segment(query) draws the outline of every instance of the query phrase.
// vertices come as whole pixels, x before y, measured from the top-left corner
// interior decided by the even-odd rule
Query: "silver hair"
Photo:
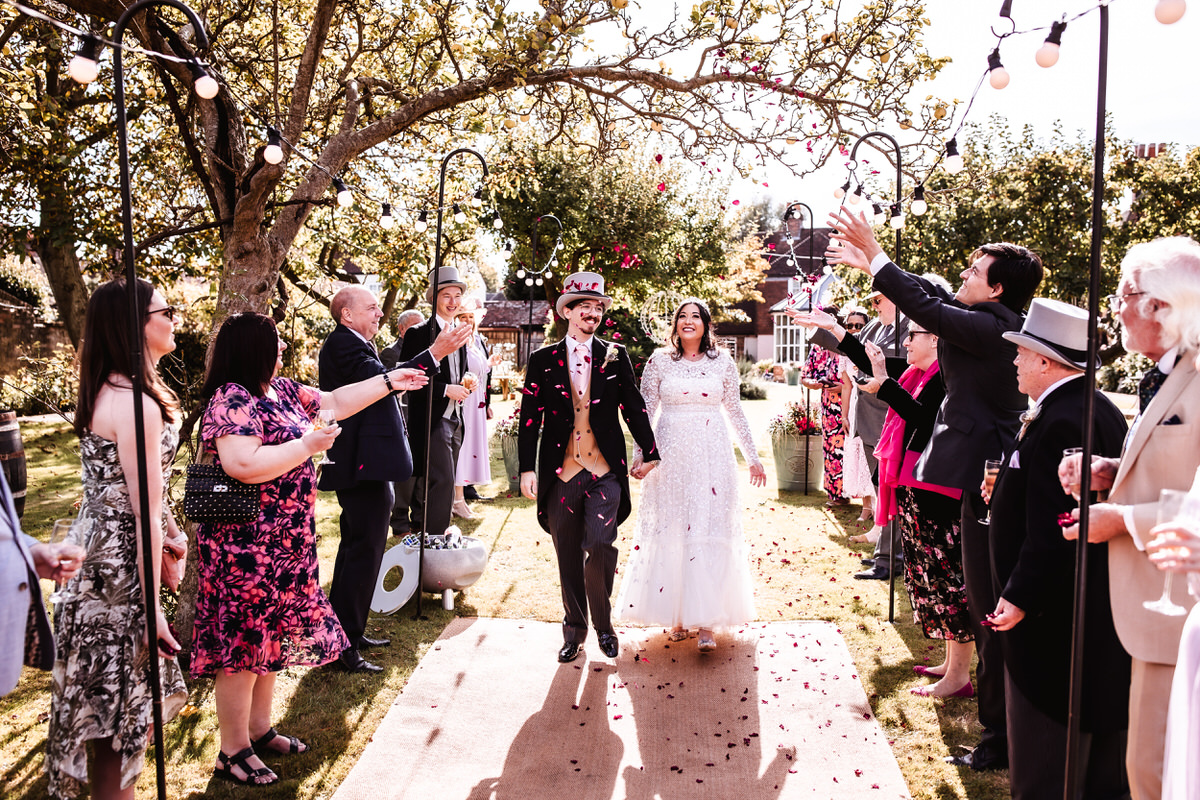
[[[1178,345],[1183,349],[1194,352],[1200,349],[1200,244],[1186,235],[1160,238],[1132,246],[1121,263],[1121,277],[1133,282],[1142,294],[1136,298],[1138,314],[1155,319],[1162,327],[1160,344],[1165,350]]]

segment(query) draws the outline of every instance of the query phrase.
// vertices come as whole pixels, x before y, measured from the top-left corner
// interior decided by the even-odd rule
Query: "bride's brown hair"
[[[673,315],[671,335],[669,340],[673,348],[671,358],[677,361],[681,359],[683,354],[681,342],[678,333],[678,322],[684,308],[689,305],[696,305],[704,327],[700,344],[700,352],[706,354],[708,358],[714,359],[718,356],[718,352],[713,341],[711,331],[711,314],[703,301],[695,297],[683,300]]]

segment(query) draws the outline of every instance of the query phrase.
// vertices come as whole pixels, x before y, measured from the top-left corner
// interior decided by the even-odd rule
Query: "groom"
[[[557,657],[566,664],[578,657],[587,635],[589,607],[601,650],[607,658],[616,658],[620,646],[611,624],[611,598],[618,555],[615,545],[617,526],[628,517],[631,509],[624,438],[617,416],[619,410],[648,463],[633,463],[631,470],[640,480],[657,465],[659,458],[644,401],[636,385],[631,360],[622,346],[602,341],[593,335],[613,300],[605,295],[602,275],[582,271],[568,277],[554,309],[569,325],[566,339],[532,353],[527,367],[518,439],[522,494],[537,501],[539,524],[550,533],[556,549],[564,609],[564,644]]]

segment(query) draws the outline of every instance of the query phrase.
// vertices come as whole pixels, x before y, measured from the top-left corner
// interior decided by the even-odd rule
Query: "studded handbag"
[[[187,467],[184,495],[184,513],[190,521],[200,523],[241,523],[252,522],[258,517],[261,507],[260,488],[256,485],[246,484],[229,477],[219,465],[195,463]]]

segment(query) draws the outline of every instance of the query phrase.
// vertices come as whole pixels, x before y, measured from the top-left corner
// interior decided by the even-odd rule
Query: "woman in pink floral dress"
[[[839,356],[823,348],[813,346],[801,374],[801,382],[804,387],[821,391],[821,412],[824,462],[823,487],[829,497],[827,505],[844,505],[850,502],[843,492],[843,457],[845,442],[845,429],[842,404],[843,382]],[[824,309],[827,313],[837,314],[837,307],[829,306]]]
[[[221,746],[214,775],[239,783],[264,786],[279,779],[261,760],[258,754],[296,754],[308,749],[298,738],[277,733],[269,721],[275,674],[287,666],[314,666],[333,661],[350,645],[319,583],[315,524],[316,470],[311,457],[326,450],[340,431],[335,423],[317,430],[313,424],[323,406],[343,419],[388,395],[392,386],[408,390],[426,384],[427,378],[416,370],[398,369],[388,373],[389,384],[378,376],[326,393],[277,375],[286,345],[279,339],[272,318],[246,312],[228,317],[218,332],[202,394],[208,400],[200,430],[201,447],[234,478],[261,488],[261,512],[254,523],[200,524],[196,544],[199,579],[191,669],[194,676],[214,675]]]

